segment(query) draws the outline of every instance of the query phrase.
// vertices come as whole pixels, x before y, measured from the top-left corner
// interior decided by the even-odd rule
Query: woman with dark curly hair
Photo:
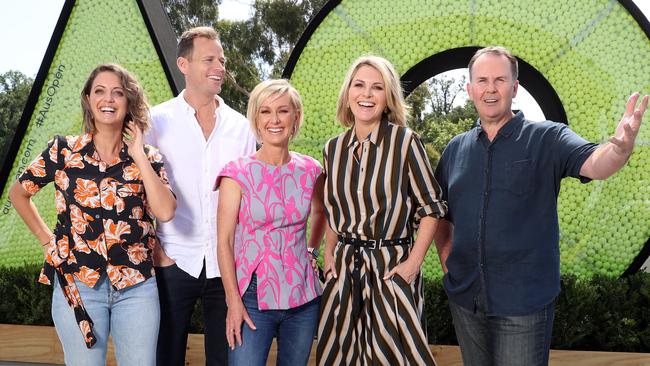
[[[11,188],[10,195],[12,203],[29,228],[42,244],[46,262],[38,281],[48,284],[57,283],[60,289],[53,292],[52,314],[56,329],[63,346],[66,365],[105,365],[108,338],[111,333],[118,364],[154,365],[159,321],[158,295],[151,254],[157,242],[153,226],[154,218],[168,222],[174,215],[176,200],[169,187],[161,156],[155,148],[143,144],[143,133],[149,126],[148,105],[140,85],[128,71],[116,64],[101,64],[92,71],[81,92],[84,134],[79,136],[55,136],[41,155],[34,160]],[[50,182],[55,182],[55,203],[57,222],[53,233],[42,219],[31,197]]]

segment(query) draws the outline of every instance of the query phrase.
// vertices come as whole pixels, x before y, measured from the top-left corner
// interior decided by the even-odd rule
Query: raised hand
[[[137,160],[137,157],[144,156],[144,152],[143,133],[141,129],[132,121],[127,121],[124,130],[125,135],[123,138],[124,143],[128,146],[128,153],[132,159]]]
[[[642,118],[648,106],[648,96],[646,95],[642,98],[641,102],[637,108],[635,108],[640,95],[639,93],[633,93],[629,98],[627,103],[625,112],[616,129],[615,135],[611,137],[609,141],[614,145],[614,150],[617,154],[628,155],[632,153],[637,135],[641,126]]]

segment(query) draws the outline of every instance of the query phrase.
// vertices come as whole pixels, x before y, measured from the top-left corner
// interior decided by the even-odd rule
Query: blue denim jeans
[[[277,337],[277,348],[278,352],[277,365],[282,366],[292,366],[307,365],[318,324],[320,298],[315,299],[299,307],[286,310],[258,310],[256,277],[253,278],[242,299],[248,313],[257,329],[253,331],[244,321],[242,329],[242,346],[236,345],[234,350],[229,350],[228,363],[232,366],[262,366],[266,365],[269,351],[273,338]]]
[[[63,347],[65,362],[67,366],[82,365],[105,365],[109,332],[115,349],[116,360],[119,365],[135,365],[142,366],[155,365],[156,348],[160,317],[156,279],[153,277],[141,283],[122,290],[116,290],[112,288],[105,273],[92,289],[79,281],[75,281],[85,307],[94,324],[94,332],[98,342],[88,350],[76,321],[72,310],[68,304],[57,281],[53,285],[52,315],[56,330]]]
[[[461,351],[464,366],[535,366],[548,364],[550,344],[554,317],[554,301],[536,313],[523,316],[489,316],[480,310],[473,312],[449,301],[455,329]]]

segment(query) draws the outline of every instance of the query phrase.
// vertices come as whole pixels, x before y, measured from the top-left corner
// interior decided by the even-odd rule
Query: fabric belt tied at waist
[[[357,319],[361,311],[362,296],[362,292],[360,280],[360,271],[362,260],[359,248],[364,248],[372,250],[388,246],[412,245],[413,241],[412,237],[408,237],[396,239],[372,239],[366,240],[338,235],[338,241],[346,245],[350,245],[355,247],[354,254],[354,262],[352,274],[352,314],[353,319]]]

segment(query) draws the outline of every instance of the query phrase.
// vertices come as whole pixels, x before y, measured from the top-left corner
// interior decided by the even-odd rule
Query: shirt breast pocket
[[[508,163],[505,170],[508,183],[508,190],[516,195],[525,195],[533,191],[535,182],[534,175],[534,161],[530,159],[526,159],[524,160],[520,160]]]

